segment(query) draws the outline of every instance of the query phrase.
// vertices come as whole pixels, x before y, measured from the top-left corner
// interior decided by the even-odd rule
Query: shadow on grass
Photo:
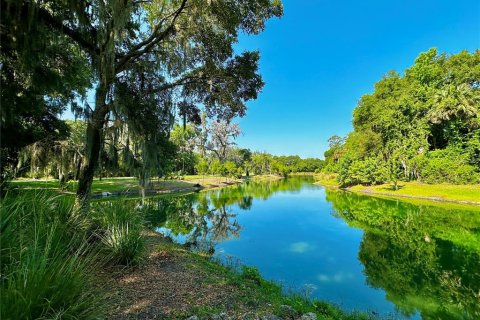
[[[381,190],[386,191],[398,191],[404,188],[406,186],[404,185],[397,185],[397,187],[396,189],[394,185],[387,185],[389,186],[382,187]]]

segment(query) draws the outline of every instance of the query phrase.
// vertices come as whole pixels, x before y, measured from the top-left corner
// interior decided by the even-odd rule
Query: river
[[[328,189],[314,184],[311,176],[266,182],[250,182],[227,188],[180,196],[149,198],[146,202],[148,210],[147,218],[158,231],[195,250],[202,250],[229,265],[244,264],[256,267],[265,278],[281,283],[285,289],[334,303],[347,310],[371,311],[379,315],[402,319],[480,319],[480,208],[442,204],[427,205],[360,195],[349,192]]]

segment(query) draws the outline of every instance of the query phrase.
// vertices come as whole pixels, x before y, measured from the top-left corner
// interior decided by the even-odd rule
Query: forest
[[[333,136],[329,139],[329,149],[325,153],[325,166],[322,172],[338,174],[338,183],[344,187],[358,184],[369,185],[391,182],[396,185],[398,181],[417,181],[428,183],[476,184],[480,181],[480,51],[470,53],[465,51],[452,55],[440,53],[434,48],[417,56],[414,65],[405,71],[403,75],[392,71],[375,84],[374,93],[363,95],[353,113],[353,131],[345,137]]]

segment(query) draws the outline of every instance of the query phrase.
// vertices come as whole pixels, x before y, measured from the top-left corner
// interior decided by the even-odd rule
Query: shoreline
[[[257,269],[237,263],[223,264],[215,260],[208,254],[201,252],[194,252],[153,231],[145,231],[148,242],[147,257],[141,265],[133,269],[114,267],[98,272],[99,283],[108,293],[107,319],[193,319],[232,320],[237,319],[262,320],[303,319],[307,320],[326,319],[336,320],[347,319],[380,319],[372,312],[360,311],[346,312],[332,302],[309,299],[299,294],[289,293],[276,282],[265,280],[260,274]]]
[[[390,198],[396,198],[413,199],[424,200],[439,203],[449,203],[466,205],[475,206],[480,206],[480,202],[465,200],[446,199],[439,197],[417,196],[413,195],[399,194],[393,194],[386,192],[379,192],[371,190],[365,189],[367,190],[361,190],[355,189],[347,188],[343,190],[352,192],[359,193],[367,195],[375,195],[386,196]]]
[[[341,188],[337,185],[322,183],[322,181],[318,181],[314,184],[320,185],[326,188],[341,190],[362,194],[372,196],[380,196],[387,197],[391,199],[400,199],[398,200],[406,199],[421,200],[433,203],[444,203],[465,205],[469,206],[478,207],[480,206],[480,201],[476,201],[456,199],[446,199],[439,196],[425,196],[410,194],[400,194],[391,192],[387,192],[376,190],[371,187],[361,186],[356,186],[345,188]],[[387,186],[385,185],[381,185],[382,187]],[[479,194],[479,200],[480,198],[480,192]],[[437,186],[442,186],[440,185],[434,185]]]
[[[185,176],[181,179],[177,179],[153,181],[153,188],[144,191],[146,196],[167,195],[182,193],[197,192],[219,189],[241,184],[247,181],[275,181],[284,178],[276,175],[257,175],[255,176],[236,178],[229,178],[218,176]],[[105,199],[116,196],[141,196],[136,179],[132,177],[116,177],[114,178],[105,178],[101,180],[94,180],[91,195],[92,199]],[[12,182],[15,190],[48,190],[66,195],[75,195],[75,181],[71,181],[66,189],[61,189],[58,184],[58,180],[52,179],[39,180],[31,179],[19,179]]]

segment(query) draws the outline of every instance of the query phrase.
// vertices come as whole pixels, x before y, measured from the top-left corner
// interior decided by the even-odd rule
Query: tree
[[[0,79],[2,86],[0,97],[1,130],[0,135],[0,193],[9,177],[15,176],[21,150],[36,143],[45,144],[49,141],[62,140],[68,136],[68,127],[59,117],[69,106],[74,110],[79,100],[85,97],[87,88],[91,85],[92,74],[88,66],[88,58],[75,43],[70,42],[68,37],[61,32],[54,30],[43,24],[34,23],[35,16],[28,15],[25,8],[18,6],[20,1],[1,1],[0,18],[2,25],[0,32],[1,45],[0,56]]]
[[[208,173],[209,169],[209,165],[206,159],[202,158],[200,158],[200,159],[196,165],[195,167],[198,173],[199,174],[203,176]]]
[[[189,0],[162,1],[158,0],[136,1],[96,0],[88,2],[69,0],[60,2],[51,0],[39,1],[4,0],[1,5],[7,7],[11,17],[18,17],[18,21],[31,17],[38,24],[63,35],[86,54],[95,78],[95,102],[91,112],[88,106],[84,110],[88,124],[87,129],[86,152],[82,165],[77,193],[77,208],[88,209],[90,190],[94,173],[98,163],[103,142],[102,132],[111,114],[128,122],[149,109],[170,110],[177,95],[204,105],[208,115],[229,118],[245,115],[245,101],[256,98],[263,84],[261,77],[257,74],[258,52],[246,52],[236,56],[232,46],[237,40],[238,30],[250,34],[256,34],[263,30],[267,19],[273,16],[280,16],[282,12],[281,2],[268,0],[239,2],[223,1],[208,2]],[[142,100],[141,108],[130,109],[136,99],[125,99],[123,92],[130,87],[141,89],[136,98]],[[20,31],[28,33],[30,25]]]
[[[390,72],[375,84],[374,93],[363,95],[353,113],[353,125],[354,129],[343,143],[339,137],[330,140],[330,149],[325,152],[326,162],[325,171],[338,172],[343,186],[373,180],[364,175],[370,168],[374,168],[372,158],[379,162],[377,167],[386,167],[394,186],[401,177],[410,180],[414,179],[431,182],[474,183],[477,179],[480,169],[478,165],[478,139],[480,128],[480,50],[470,54],[467,50],[451,56],[438,53],[436,49],[432,49],[419,55],[412,67],[406,70],[403,76],[396,72]],[[344,166],[333,165],[336,161]],[[342,157],[350,160],[342,162]]]
[[[389,158],[387,162],[388,175],[390,180],[394,185],[394,190],[398,190],[398,180],[400,179],[402,172],[401,165],[400,156],[397,150],[395,150],[391,156]]]
[[[211,123],[208,129],[208,133],[209,139],[206,145],[206,149],[214,153],[218,160],[222,163],[226,161],[228,147],[235,145],[234,139],[241,133],[239,125],[225,120],[221,120],[219,121],[215,121]]]
[[[217,175],[221,175],[221,176],[225,175],[225,168],[223,164],[217,159],[216,159],[211,163],[210,168],[210,170],[211,174]]]
[[[236,176],[238,172],[238,168],[236,164],[235,163],[231,161],[226,161],[224,165],[226,175],[231,177],[235,177]]]
[[[194,174],[196,164],[197,160],[196,156],[194,152],[195,148],[195,140],[197,139],[198,133],[196,129],[193,124],[183,126],[175,124],[171,133],[170,136],[171,141],[174,143],[178,150],[177,155],[175,161],[175,171],[180,172],[183,174]]]

